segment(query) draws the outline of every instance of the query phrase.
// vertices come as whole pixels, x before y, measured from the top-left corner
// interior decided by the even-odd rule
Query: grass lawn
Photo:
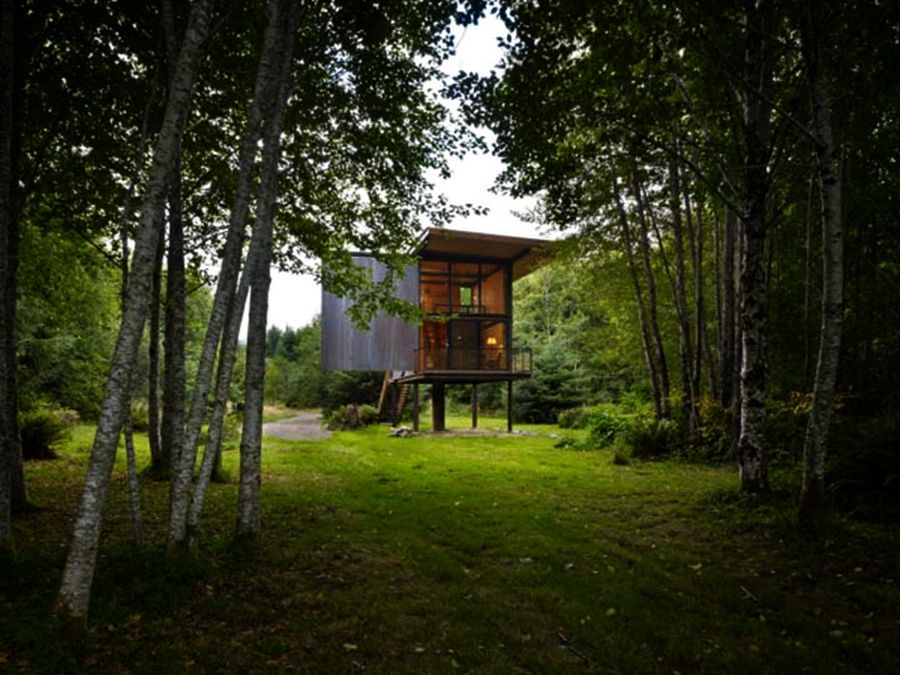
[[[153,544],[143,551],[131,547],[123,465],[119,463],[109,504],[90,619],[85,632],[57,625],[50,618],[93,431],[80,426],[59,460],[27,466],[31,498],[40,508],[15,522],[19,554],[3,577],[0,611],[0,669],[178,671],[424,672],[900,672],[900,604],[897,531],[893,525],[835,521],[829,539],[816,543],[799,538],[790,523],[789,501],[754,504],[737,497],[735,470],[667,462],[612,465],[609,453],[555,449],[550,427],[530,428],[524,435],[389,438],[383,425],[314,442],[264,441],[263,536],[259,553],[251,557],[229,547],[236,497],[235,483],[212,486],[200,550],[193,560],[166,564],[158,544],[164,537],[167,484],[142,482],[145,519]],[[224,466],[237,476],[237,452],[228,452]],[[506,421],[481,419],[482,428],[502,427]],[[466,418],[450,418],[449,427],[466,428]]]

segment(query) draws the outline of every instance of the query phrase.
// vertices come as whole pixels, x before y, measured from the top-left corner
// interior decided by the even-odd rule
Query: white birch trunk
[[[830,103],[826,81],[820,61],[816,20],[813,0],[804,0],[801,14],[801,32],[802,50],[811,101],[817,165],[821,189],[823,276],[822,325],[811,411],[804,444],[803,478],[798,510],[801,524],[816,530],[822,528],[824,515],[824,476],[828,433],[832,411],[842,332],[843,314],[843,227],[841,213],[841,181],[837,153],[833,143]]]
[[[123,426],[125,441],[127,476],[134,538],[137,544],[143,545],[143,527],[140,506],[139,484],[133,434],[133,424],[131,411],[132,389],[130,374],[127,385],[127,391],[123,405]],[[129,246],[128,239],[130,204],[130,195],[126,195],[126,202],[120,229],[121,255],[121,308],[123,316],[127,308],[127,293],[129,274]]]
[[[142,516],[141,512],[139,479],[137,469],[135,448],[133,438],[133,427],[130,413],[126,411],[124,424],[126,456],[127,476],[133,532],[135,541],[138,545],[144,545],[144,537]]]
[[[182,446],[184,435],[185,381],[185,318],[186,310],[185,287],[184,242],[181,194],[181,161],[178,157],[168,193],[168,224],[169,236],[167,257],[166,295],[164,337],[165,352],[164,359],[163,407],[161,434],[161,475],[168,475],[171,481],[172,458]],[[173,9],[171,0],[164,0],[162,7],[170,77],[177,61],[178,45]]]
[[[128,287],[126,312],[123,316],[110,370],[104,390],[104,398],[78,515],[57,601],[57,610],[80,618],[87,614],[103,515],[127,393],[129,374],[137,354],[147,312],[154,258],[160,234],[159,212],[166,194],[179,149],[202,52],[201,47],[208,31],[210,0],[196,0],[193,4],[180,56],[170,91],[162,128],[156,144],[150,178],[142,207],[140,225],[136,238],[131,278]]]
[[[213,366],[221,337],[227,309],[231,305],[240,268],[250,197],[252,171],[255,163],[264,107],[275,95],[272,86],[272,70],[277,67],[276,41],[282,17],[278,2],[273,2],[258,67],[253,98],[239,153],[237,185],[217,287],[200,357],[185,428],[184,440],[177,462],[173,462],[168,540],[167,544],[170,554],[187,545],[187,526],[192,474],[194,469],[202,424],[204,420]]]
[[[163,253],[165,249],[165,225],[160,233],[151,286],[151,293],[149,309],[148,343],[148,379],[147,383],[148,399],[148,444],[152,461],[160,456],[160,398],[159,393],[160,339],[160,313]],[[159,215],[160,222],[165,224],[165,211],[163,207]]]
[[[766,332],[767,288],[765,261],[765,246],[767,226],[767,200],[769,189],[769,134],[771,110],[766,94],[771,88],[773,70],[768,42],[772,8],[766,2],[749,6],[747,21],[745,64],[747,86],[741,93],[744,103],[743,118],[744,152],[744,218],[740,299],[743,356],[740,381],[740,433],[738,441],[738,455],[741,489],[749,493],[768,490],[767,456],[765,442],[765,408],[767,388],[765,345]]]
[[[212,479],[221,451],[222,437],[225,417],[227,412],[228,395],[236,357],[239,331],[249,290],[249,277],[246,270],[241,277],[229,314],[223,339],[218,366],[214,409],[210,420],[206,446],[191,504],[188,523],[189,543],[192,544],[196,536],[207,490]]]
[[[238,495],[236,534],[237,540],[249,543],[259,538],[260,526],[261,442],[265,371],[267,314],[272,252],[273,221],[276,207],[278,168],[281,152],[281,136],[284,111],[290,87],[292,57],[299,6],[295,0],[286,0],[289,16],[282,39],[277,94],[266,126],[258,203],[250,250],[249,270],[250,304],[247,335],[246,394],[240,454],[240,477]]]
[[[161,454],[163,475],[171,473],[173,458],[183,443],[184,433],[185,385],[185,317],[186,311],[183,225],[181,211],[181,176],[175,175],[169,193],[169,243],[167,257],[166,293],[164,339],[165,351],[164,360],[163,408],[161,435]],[[180,172],[180,162],[176,162],[176,172]]]

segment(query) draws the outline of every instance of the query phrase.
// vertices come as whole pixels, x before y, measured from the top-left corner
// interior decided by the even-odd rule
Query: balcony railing
[[[475,304],[438,304],[434,309],[436,314],[447,315],[478,315],[487,313],[485,305]]]
[[[416,356],[417,372],[440,371],[495,371],[517,373],[530,373],[532,369],[532,353],[530,348],[515,348],[510,350],[496,347],[472,348],[443,348],[421,349],[415,351]]]

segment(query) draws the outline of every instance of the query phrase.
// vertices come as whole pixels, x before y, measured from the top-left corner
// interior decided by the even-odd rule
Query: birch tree
[[[261,444],[266,362],[266,333],[272,252],[273,222],[275,214],[284,109],[290,90],[291,68],[299,6],[296,0],[282,0],[286,8],[283,33],[280,37],[279,67],[274,89],[276,94],[266,121],[258,202],[248,258],[248,274],[250,293],[247,345],[245,387],[246,391],[240,457],[240,476],[238,494],[236,536],[239,540],[252,541],[259,537],[260,524]]]
[[[251,193],[251,181],[261,130],[265,102],[273,97],[273,74],[277,66],[276,50],[279,25],[283,18],[279,9],[280,2],[274,2],[270,5],[268,22],[261,52],[250,110],[241,141],[238,158],[238,171],[234,201],[230,214],[226,242],[212,308],[205,335],[187,418],[183,443],[173,460],[167,547],[173,555],[187,546],[188,539],[187,522],[192,477],[201,430],[205,415],[212,370],[219,344],[226,315],[232,302],[240,266]]]
[[[184,231],[182,212],[182,164],[180,156],[176,161],[168,196],[168,233],[164,343],[165,347],[164,367],[163,408],[161,436],[163,476],[171,471],[173,448],[180,448],[183,441],[184,430],[185,382],[185,313],[186,309]],[[162,5],[163,15],[163,31],[165,35],[168,69],[171,79],[177,60],[178,52],[174,13],[171,0],[164,0]]]
[[[802,485],[797,513],[801,524],[814,530],[821,530],[824,517],[825,460],[829,427],[832,411],[842,334],[843,314],[843,229],[841,203],[842,198],[839,155],[833,139],[829,90],[820,50],[819,3],[814,0],[803,0],[799,3],[802,55],[811,106],[812,127],[821,197],[822,251],[822,321],[811,412],[804,440]]]
[[[207,490],[221,460],[222,442],[225,417],[227,413],[228,396],[235,364],[240,328],[249,289],[249,270],[245,269],[241,276],[235,296],[226,318],[225,327],[217,370],[214,408],[210,419],[207,441],[198,477],[192,496],[188,522],[188,543],[193,544],[196,538]]]
[[[131,408],[133,385],[130,372],[126,388],[126,397],[123,407],[123,428],[126,456],[127,481],[128,485],[133,531],[135,542],[140,545],[144,543],[143,534],[143,525],[140,504],[140,497],[133,424]],[[129,227],[131,212],[131,195],[129,190],[123,210],[120,232],[121,258],[120,264],[121,272],[121,290],[120,297],[121,309],[123,316],[127,308],[127,293],[129,274]]]
[[[163,125],[155,146],[151,174],[142,204],[139,230],[136,235],[131,277],[128,284],[126,310],[121,321],[118,339],[104,392],[104,398],[72,540],[57,601],[57,611],[77,617],[85,616],[88,609],[105,504],[121,426],[129,376],[138,350],[147,312],[153,268],[161,227],[158,217],[170,183],[190,105],[191,96],[199,68],[203,42],[207,34],[210,15],[210,0],[196,0],[193,4],[168,98]]]
[[[765,406],[767,395],[766,360],[765,355],[767,290],[764,255],[768,220],[767,205],[770,187],[771,125],[774,58],[771,37],[774,20],[772,2],[749,3],[746,14],[744,84],[735,92],[742,104],[741,121],[743,159],[743,229],[740,291],[740,310],[743,352],[740,383],[740,433],[738,441],[738,460],[741,489],[749,493],[768,490],[768,464],[765,437]]]

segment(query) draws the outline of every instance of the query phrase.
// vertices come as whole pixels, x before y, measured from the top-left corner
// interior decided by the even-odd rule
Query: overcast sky
[[[523,222],[513,213],[526,211],[532,203],[489,192],[502,168],[500,160],[488,154],[472,154],[451,163],[452,177],[437,183],[437,189],[445,194],[452,202],[477,204],[489,208],[489,215],[457,219],[449,226],[455,229],[528,237],[540,236],[532,224]],[[290,326],[296,328],[306,324],[321,310],[321,289],[311,276],[292,275],[273,270],[270,293],[268,325],[283,327]],[[477,25],[460,31],[458,54],[445,65],[445,71],[452,74],[460,70],[473,71],[486,74],[501,60],[502,52],[497,44],[497,38],[505,33],[505,27],[498,19],[488,16]]]

